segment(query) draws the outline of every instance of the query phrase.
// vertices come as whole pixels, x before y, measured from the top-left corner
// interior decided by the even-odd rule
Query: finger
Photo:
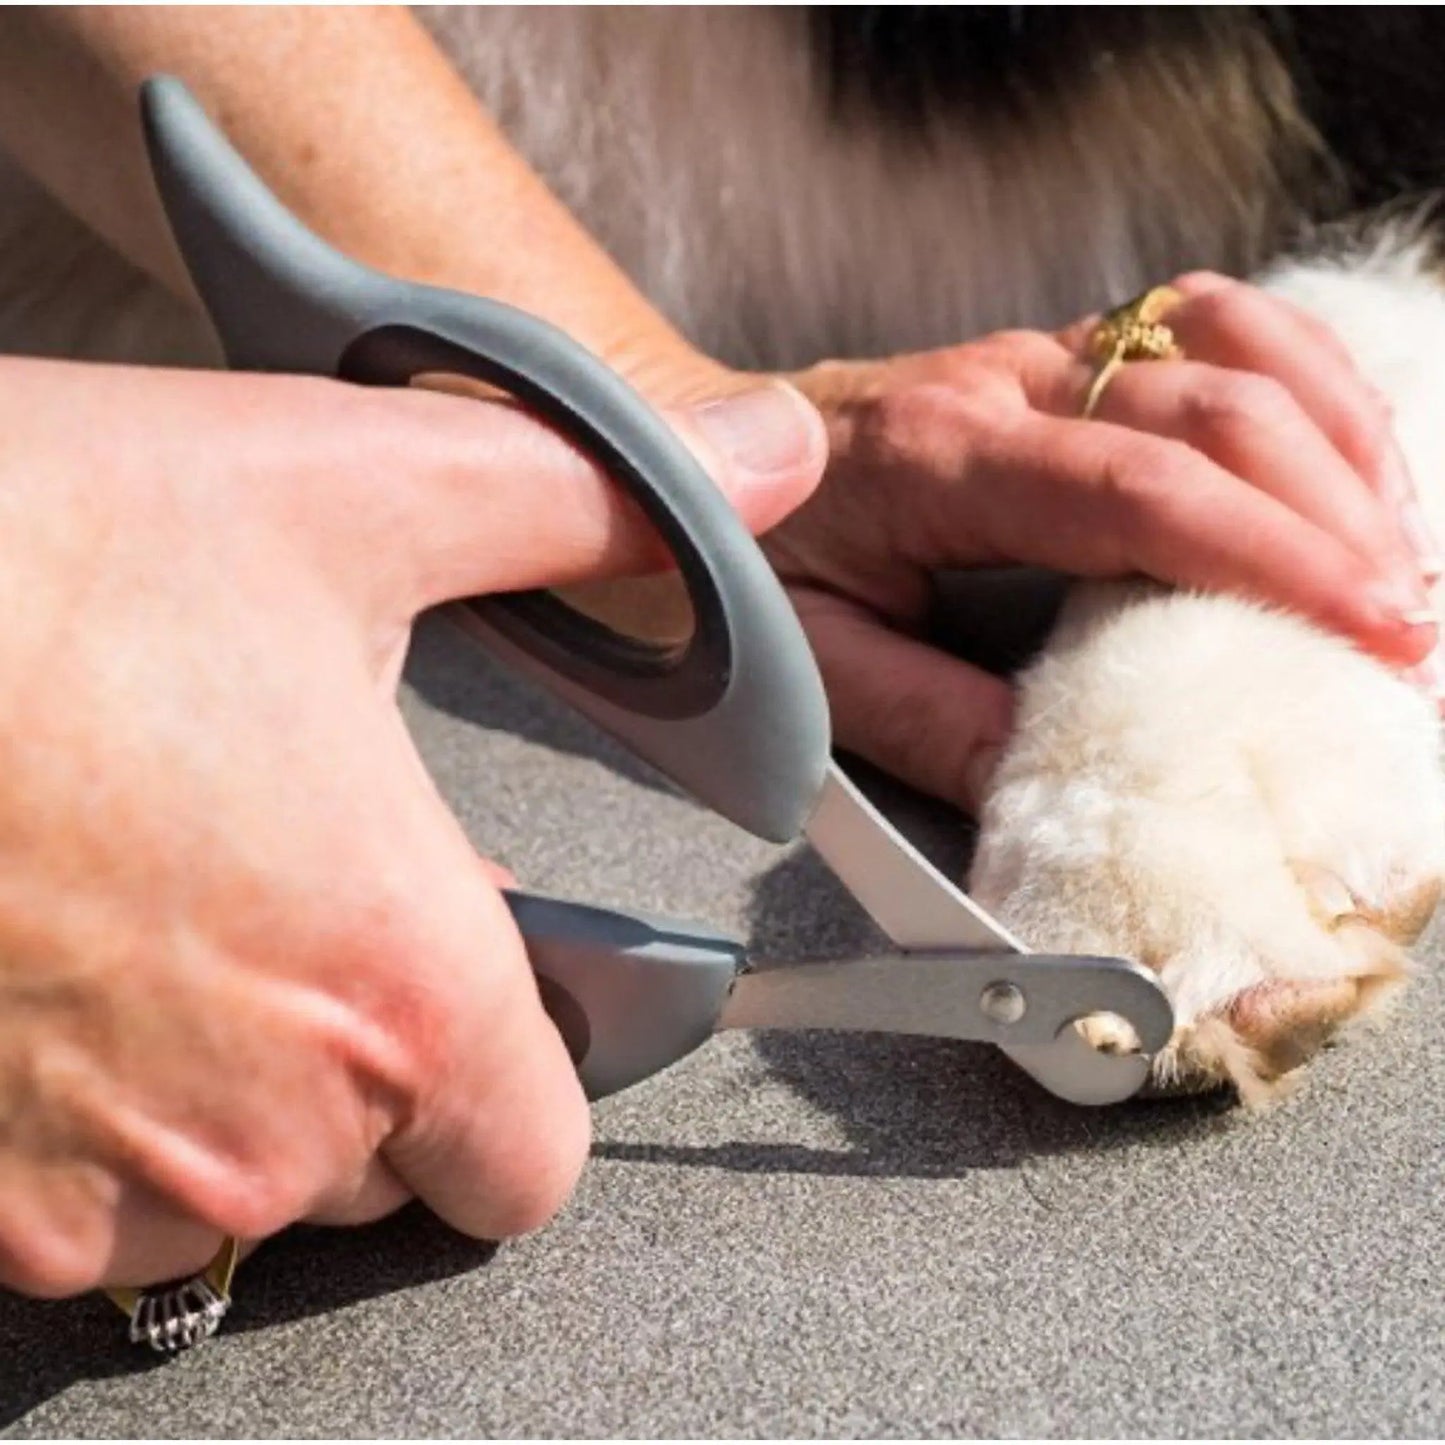
[[[204,1270],[222,1245],[224,1233],[182,1209],[140,1179],[126,1179],[99,1163],[62,1159],[33,1168],[0,1166],[0,1285],[34,1296],[60,1298],[100,1288],[141,1287],[184,1278]]]
[[[113,1236],[105,1273],[105,1285],[140,1287],[185,1278],[203,1271],[221,1248],[224,1237],[221,1231],[186,1213],[143,1182],[130,1180],[123,1187],[114,1212]]]
[[[500,1238],[536,1229],[563,1205],[586,1158],[590,1126],[586,1103],[574,1068],[557,1031],[543,1009],[522,942],[501,894],[483,880],[464,837],[447,816],[439,832],[438,855],[423,871],[434,881],[427,904],[436,925],[427,968],[436,999],[429,1013],[427,1067],[412,1114],[382,1148],[383,1157],[397,1180],[455,1227],[477,1237]]]
[[[1303,410],[1378,495],[1386,494],[1386,465],[1399,459],[1391,434],[1388,410],[1382,399],[1362,379],[1347,349],[1330,328],[1289,301],[1253,286],[1214,277],[1219,284],[1185,289],[1186,301],[1166,318],[1185,354],[1192,359],[1273,378],[1288,389]]]
[[[372,459],[356,499],[355,518],[372,559],[383,544],[409,561],[409,601],[417,609],[443,601],[483,593],[552,586],[666,566],[669,555],[640,509],[575,446],[513,404],[467,400],[412,390],[393,394],[376,410],[364,442]],[[801,395],[782,382],[769,383],[667,417],[752,531],[767,530],[802,501],[821,477],[827,449],[822,420]]]
[[[1396,504],[1403,533],[1416,559],[1421,575],[1427,583],[1432,584],[1445,577],[1445,553],[1419,502],[1415,483],[1402,462],[1394,481],[1390,484],[1391,494],[1397,498]]]
[[[1170,320],[1187,355],[1276,377],[1285,384],[1342,456],[1384,504],[1391,536],[1397,538],[1416,571],[1430,585],[1445,575],[1445,555],[1424,514],[1409,467],[1396,438],[1389,401],[1363,378],[1349,349],[1328,323],[1288,298],[1208,273],[1185,278],[1179,287],[1189,299]],[[1411,675],[1433,698],[1439,698],[1445,675],[1438,652]]]
[[[1396,439],[1389,402],[1362,376],[1352,354],[1331,326],[1290,299],[1207,272],[1183,278],[1177,285],[1189,300],[1168,319],[1187,355],[1223,366],[1271,376],[1284,383],[1349,465],[1391,509],[1393,522],[1423,575],[1432,582],[1445,573],[1445,557],[1420,508],[1405,456]]]
[[[816,656],[833,710],[837,743],[913,786],[976,812],[1012,725],[1013,693],[1006,683],[884,625],[865,609],[832,594],[798,588],[793,599]]]
[[[1188,300],[1221,293],[1232,293],[1236,290],[1254,291],[1265,297],[1293,319],[1307,334],[1311,345],[1340,365],[1353,370],[1354,364],[1351,352],[1337,332],[1312,312],[1274,291],[1216,272],[1198,271],[1185,274],[1169,284]]]
[[[1428,520],[1422,507],[1414,478],[1405,460],[1403,452],[1397,445],[1393,447],[1393,459],[1386,463],[1382,497],[1397,513],[1406,542],[1416,557],[1421,574],[1427,583],[1432,585],[1445,576],[1445,550],[1435,529]]]
[[[1415,559],[1401,538],[1398,522],[1286,390],[1270,378],[1188,361],[1167,364],[1125,366],[1114,378],[1095,411],[1096,418],[1185,443],[1215,461],[1223,469],[1265,491],[1364,556],[1381,572],[1414,573]]]
[[[1391,661],[1407,665],[1420,662],[1436,641],[1435,623],[1419,581],[1381,575],[1355,551],[1275,498],[1242,482],[1190,447],[1109,424],[1035,416],[1025,423],[979,440],[968,474],[946,499],[958,516],[940,518],[917,543],[920,565],[936,568],[986,560],[1014,560],[1083,575],[1107,577],[1139,572],[1180,587],[1230,591],[1303,614]],[[948,542],[963,537],[969,555],[952,556]]]
[[[1187,357],[1227,369],[1272,378],[1287,389],[1344,460],[1375,494],[1392,507],[1405,507],[1402,519],[1406,542],[1438,576],[1438,548],[1411,501],[1413,489],[1405,462],[1394,436],[1387,402],[1361,375],[1350,352],[1333,329],[1304,308],[1277,294],[1214,273],[1200,272],[1170,284],[1186,298],[1164,318]],[[1094,316],[1060,334],[1078,356],[1085,356],[1088,337],[1098,319]]]
[[[1277,294],[1217,273],[1195,271],[1168,283],[1170,288],[1184,297],[1184,304],[1173,308],[1163,317],[1188,356],[1248,370],[1259,369],[1242,363],[1239,357],[1252,353],[1254,338],[1246,337],[1242,351],[1237,345],[1233,350],[1234,360],[1226,361],[1214,354],[1217,338],[1210,335],[1213,308],[1228,307],[1244,297],[1263,302],[1270,311],[1261,328],[1268,342],[1280,321],[1287,322],[1291,331],[1304,334],[1305,352],[1314,354],[1334,373],[1354,374],[1354,386],[1362,386],[1350,352],[1336,332],[1313,314]],[[1060,342],[1075,356],[1087,356],[1090,338],[1102,317],[1097,312],[1059,331]],[[1269,367],[1263,372],[1284,379],[1278,372]],[[1229,330],[1240,330],[1237,316]]]
[[[354,1179],[334,1184],[306,1216],[308,1222],[321,1225],[351,1226],[369,1223],[389,1215],[412,1199],[413,1195],[382,1158],[373,1155]]]

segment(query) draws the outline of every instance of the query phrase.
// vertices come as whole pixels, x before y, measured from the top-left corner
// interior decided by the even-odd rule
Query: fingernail
[[[1390,505],[1401,507],[1413,500],[1415,496],[1413,481],[1401,456],[1392,447],[1387,449],[1381,472],[1381,491],[1383,500]]]
[[[758,388],[710,402],[694,409],[690,415],[699,434],[720,456],[740,470],[761,477],[794,471],[813,462],[825,444],[820,417],[802,395],[782,382],[771,382]]]
[[[1422,582],[1414,578],[1397,577],[1379,581],[1371,586],[1367,595],[1374,607],[1392,620],[1414,627],[1429,624],[1436,624],[1438,620]]]
[[[1397,452],[1386,457],[1382,478],[1383,499],[1396,508],[1407,544],[1415,555],[1419,567],[1427,582],[1433,583],[1445,575],[1445,553],[1424,515],[1413,480],[1403,459]]]
[[[1445,575],[1445,562],[1442,558],[1440,548],[1418,504],[1412,500],[1404,503],[1400,509],[1401,524],[1409,544],[1415,553],[1422,573],[1427,582],[1435,582]]]
[[[1002,744],[982,744],[971,756],[965,767],[965,784],[967,795],[976,806],[982,804],[999,763],[1003,751]]]

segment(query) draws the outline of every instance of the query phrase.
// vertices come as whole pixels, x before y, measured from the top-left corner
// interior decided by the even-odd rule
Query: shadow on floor
[[[358,1302],[472,1271],[489,1263],[498,1246],[459,1235],[418,1204],[381,1221],[353,1229],[296,1228],[271,1241],[241,1265],[235,1301],[223,1327],[228,1335],[330,1313]],[[98,1294],[62,1302],[30,1301],[0,1291],[0,1428],[15,1424],[36,1407],[79,1382],[166,1368],[168,1360],[126,1340],[126,1321],[113,1304]]]
[[[407,682],[430,706],[457,719],[523,737],[551,749],[598,761],[625,778],[654,789],[672,791],[670,783],[535,684],[510,673],[452,621],[442,609],[419,620],[404,672]],[[992,568],[939,574],[936,579],[927,633],[942,650],[1000,674],[1014,673],[1036,653],[1056,618],[1068,583],[1059,575],[1033,568]]]
[[[757,1034],[756,1052],[771,1078],[840,1123],[849,1143],[832,1147],[747,1141],[685,1147],[639,1140],[601,1139],[594,1147],[594,1157],[627,1163],[676,1165],[750,1173],[922,1179],[957,1178],[976,1170],[1012,1170],[1040,1157],[1150,1146],[1164,1147],[1237,1124],[1238,1108],[1225,1093],[1186,1099],[1144,1099],[1097,1111],[1068,1104],[1048,1094],[997,1051],[984,1045],[857,1034]]]
[[[1070,1105],[1047,1093],[993,1047],[953,1041],[869,1034],[758,1032],[755,1051],[770,1075],[815,1108],[836,1117],[851,1142],[843,1149],[744,1142],[682,1147],[612,1139],[597,1143],[596,1156],[625,1162],[675,1164],[749,1172],[917,1178],[952,1178],[977,1169],[1014,1169],[1033,1157],[1175,1142],[1208,1130],[1230,1128],[1238,1116],[1232,1098],[1224,1093],[1196,1098],[1144,1099],[1101,1110]],[[786,857],[757,881],[750,911],[749,950],[756,957],[787,959],[840,956],[885,948],[887,943],[817,856],[806,849]],[[846,766],[867,794],[948,878],[965,876],[973,833],[956,812],[850,760]]]
[[[424,616],[416,626],[404,674],[407,683],[428,705],[449,716],[488,729],[518,736],[551,750],[597,761],[618,775],[656,791],[677,792],[661,775],[536,684],[505,669],[442,611]]]

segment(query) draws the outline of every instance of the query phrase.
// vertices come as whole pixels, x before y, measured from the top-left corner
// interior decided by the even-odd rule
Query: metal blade
[[[849,891],[896,945],[905,950],[979,950],[1028,952],[1022,943],[942,874],[907,841],[834,763],[830,763],[818,805],[805,831],[809,841]]]
[[[717,1027],[857,1030],[973,1040],[995,1044],[1049,1092],[1074,1103],[1098,1106],[1135,1095],[1150,1074],[1150,1056],[1165,1047],[1173,1031],[1172,1008],[1156,976],[1135,963],[1118,959],[1030,954],[1022,942],[944,876],[890,824],[835,764],[830,763],[820,800],[805,835],[863,908],[905,953],[901,955],[753,969],[740,975]],[[1092,1049],[1072,1023],[1094,1013],[1114,1013],[1134,1027],[1142,1053],[1106,1054]]]
[[[1071,1103],[1092,1106],[1103,1106],[1121,1102],[1137,1095],[1149,1078],[1151,1062],[1147,1055],[1138,1053],[1106,1055],[1095,1051],[1077,1030],[1066,1026],[1050,1044],[1003,1048],[1003,1052],[1047,1091]]]
[[[737,979],[717,1027],[815,1029],[890,1033],[988,1042],[1021,1053],[1025,1068],[1042,1050],[1057,1050],[1061,1034],[1073,1020],[1095,1012],[1115,1013],[1132,1024],[1145,1055],[1163,1048],[1173,1027],[1172,1012],[1155,976],[1139,965],[1118,959],[993,951],[984,953],[923,952],[788,965],[771,964],[744,971]],[[1070,1048],[1060,1067],[1088,1072],[1111,1061],[1084,1045],[1081,1056]],[[1045,1085],[1060,1093],[1050,1078]]]

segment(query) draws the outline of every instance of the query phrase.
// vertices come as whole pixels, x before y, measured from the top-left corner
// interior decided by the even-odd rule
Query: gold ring
[[[1161,318],[1185,299],[1178,291],[1168,285],[1153,288],[1131,301],[1106,313],[1090,335],[1089,348],[1100,365],[1085,402],[1082,415],[1086,420],[1092,416],[1108,383],[1126,362],[1177,359],[1183,355],[1172,330]]]
[[[130,1320],[129,1337],[132,1343],[144,1343],[160,1353],[173,1354],[201,1343],[215,1333],[231,1304],[231,1285],[239,1254],[239,1240],[228,1235],[205,1270],[180,1283],[138,1289],[119,1287],[106,1290],[106,1294]]]

